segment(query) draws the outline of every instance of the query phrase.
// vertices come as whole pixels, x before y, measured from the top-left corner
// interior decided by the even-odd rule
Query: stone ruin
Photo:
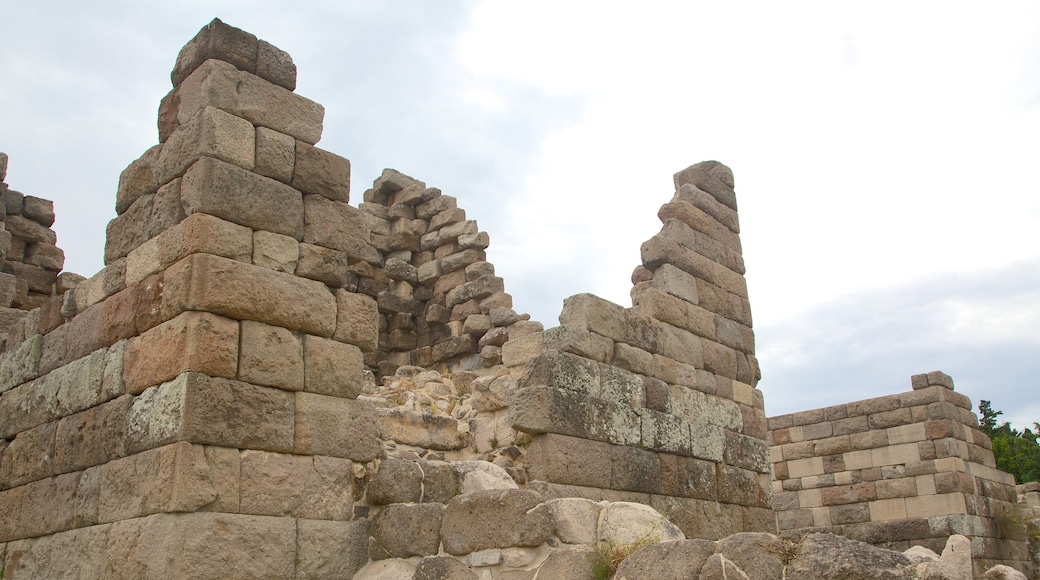
[[[70,576],[90,578],[583,578],[603,564],[605,547],[639,548],[618,570],[617,578],[725,576],[830,578],[849,565],[874,578],[954,569],[954,559],[979,573],[998,561],[1033,574],[1025,540],[995,535],[993,509],[1012,505],[1007,475],[997,471],[965,398],[940,384],[882,403],[865,402],[766,420],[739,237],[733,174],[717,161],[697,164],[675,174],[675,196],[661,208],[662,231],[642,245],[629,309],[585,293],[565,300],[558,327],[547,329],[516,311],[485,252],[491,240],[450,196],[402,173],[387,169],[352,207],[349,160],[319,148],[324,107],[294,93],[297,69],[287,52],[215,19],[181,50],[172,74],[173,88],[159,105],[158,142],[121,174],[101,272],[87,279],[61,271],[50,202],[2,188],[4,208],[0,376],[0,568],[7,578]],[[822,529],[893,548],[928,547],[944,555],[892,552],[827,534],[792,535]],[[909,507],[925,495],[941,496],[946,514]],[[6,156],[0,156],[0,183],[6,179]]]

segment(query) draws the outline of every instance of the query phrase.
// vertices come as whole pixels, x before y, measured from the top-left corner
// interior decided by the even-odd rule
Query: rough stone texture
[[[667,542],[657,543],[642,548],[634,552],[621,563],[615,576],[615,580],[634,580],[646,578],[653,578],[659,580],[686,580],[693,577],[692,571],[699,571],[705,562],[715,551],[715,543],[707,540],[675,540]]]
[[[357,401],[311,393],[301,392],[295,394],[295,424],[293,452],[299,454],[329,455],[364,462],[377,458],[380,454],[380,449],[373,410],[369,406]]]
[[[241,453],[241,512],[250,514],[326,520],[349,520],[353,515],[353,478],[352,463],[345,459],[317,456],[312,457],[246,450]]]
[[[540,495],[532,491],[522,490],[489,490],[460,495],[448,502],[441,530],[441,540],[445,551],[451,554],[460,555],[484,549],[520,546],[536,546],[545,542],[553,533],[551,516]]]
[[[421,559],[411,580],[476,580],[477,576],[459,560],[444,556],[432,556]]]
[[[297,519],[296,565],[295,578],[299,580],[317,580],[331,578],[350,578],[365,565],[368,559],[367,544],[369,533],[369,523],[366,519],[345,522],[302,519]]]
[[[383,507],[372,521],[372,538],[371,555],[375,560],[389,557],[402,558],[437,555],[440,544],[440,534],[442,519],[445,512],[445,504],[434,503],[396,504]]]
[[[350,162],[346,159],[303,142],[299,142],[295,150],[295,168],[291,182],[292,186],[306,194],[318,194],[335,201],[348,202],[350,190]]]
[[[837,578],[843,578],[851,580],[905,579],[910,560],[901,554],[877,548],[864,543],[829,534],[816,534],[809,535],[799,543],[797,551],[787,570],[788,577],[823,580]]]
[[[241,350],[239,358],[238,379],[244,381],[259,385],[275,387],[292,391],[302,390],[304,386],[304,364],[302,343],[292,332],[284,328],[246,320],[241,322]]]
[[[358,347],[329,339],[308,335],[303,335],[304,391],[337,397],[356,399],[364,385],[364,364],[363,355]]]
[[[172,133],[160,152],[156,171],[159,184],[180,176],[193,163],[202,156],[211,157],[237,166],[247,170],[253,170],[255,161],[255,133],[252,124],[245,120],[212,107],[205,107],[187,122],[182,124]]]
[[[367,501],[374,505],[382,505],[398,503],[417,503],[422,501],[423,489],[423,470],[417,462],[396,458],[389,458],[379,464],[379,469],[369,483],[367,491]]]
[[[239,324],[235,321],[208,313],[186,312],[173,319],[149,330],[140,336],[132,338],[127,342],[124,361],[123,377],[127,392],[138,395],[146,388],[171,380],[183,372],[193,371],[224,378],[235,378],[239,353]]]

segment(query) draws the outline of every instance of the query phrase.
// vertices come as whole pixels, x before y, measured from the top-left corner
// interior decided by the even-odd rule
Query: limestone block
[[[240,320],[252,320],[324,337],[331,336],[335,327],[336,313],[336,299],[322,283],[220,257],[204,254],[195,254],[184,259],[167,270],[164,279],[165,287],[162,296],[162,315],[166,319],[186,310],[207,311]]]
[[[613,502],[604,507],[597,535],[597,541],[613,541],[620,544],[633,544],[650,537],[658,542],[665,542],[686,539],[682,531],[651,506],[628,502]]]
[[[422,501],[424,472],[417,462],[396,458],[389,458],[379,463],[379,469],[368,485],[367,492],[367,501],[374,505],[384,505],[398,503],[417,503]]]
[[[480,262],[484,260],[486,256],[482,251],[474,249],[468,249],[445,256],[439,261],[442,274],[446,274],[458,270],[466,268],[471,265]]]
[[[247,32],[224,23],[218,19],[214,19],[197,33],[195,37],[184,46],[179,53],[171,77],[174,86],[178,85],[197,68],[209,59],[218,59],[236,66],[240,70],[255,73],[257,65],[258,42],[255,36]]]
[[[454,418],[397,409],[378,409],[377,423],[379,438],[386,440],[393,440],[399,443],[438,450],[456,450],[467,446],[467,438],[465,433],[459,431],[459,424]]]
[[[352,578],[356,572],[362,568],[368,560],[367,544],[369,536],[369,521],[365,519],[347,522],[301,519],[297,519],[296,565],[295,576],[296,580],[320,580],[330,578]]]
[[[105,577],[125,578],[292,578],[294,574],[297,539],[296,519],[221,513],[160,514],[116,522],[110,528]]]
[[[11,542],[7,547],[6,554],[9,563],[6,568],[0,566],[6,578],[101,578],[105,576],[105,560],[108,537],[109,525],[90,527],[62,532],[54,535]],[[4,550],[0,548],[0,556],[4,555]]]
[[[499,292],[504,292],[504,283],[502,278],[491,276],[484,276],[451,289],[447,294],[446,301],[446,306],[451,307],[472,300],[478,300]]]
[[[3,460],[0,464],[0,488],[10,488],[41,480],[57,473],[54,445],[58,422],[54,421],[19,433],[4,451]]]
[[[460,555],[484,549],[532,546],[537,546],[547,541],[554,531],[548,508],[542,502],[542,497],[536,492],[518,489],[481,491],[457,496],[448,503],[441,528],[441,540],[445,551],[451,554]]]
[[[578,294],[565,299],[560,316],[560,324],[582,328],[617,341],[623,341],[625,337],[625,315],[624,308],[611,302],[591,294]]]
[[[265,127],[256,127],[255,158],[254,170],[259,174],[288,184],[292,181],[294,168],[296,163],[296,140],[292,137]]]
[[[341,288],[346,286],[351,275],[348,269],[349,261],[347,253],[317,245],[302,243],[299,247],[299,257],[295,272],[299,276],[319,281],[332,288]]]
[[[659,234],[646,242],[641,247],[641,255],[644,266],[653,270],[666,263],[671,264],[697,278],[702,279],[742,298],[747,298],[746,283],[742,275],[697,253]]]
[[[214,482],[218,475],[207,461],[203,447],[182,443],[176,443],[115,460],[105,465],[101,472],[100,496],[98,502],[98,521],[105,523],[164,512],[195,511],[215,501],[219,494]],[[237,496],[231,509],[237,511]],[[238,478],[237,468],[233,477]],[[237,480],[234,488],[237,495]]]
[[[27,243],[37,243],[56,244],[56,235],[54,231],[36,221],[20,215],[16,215],[9,212],[5,219],[6,230],[10,232],[14,238],[20,239]]]
[[[0,543],[28,537],[42,536],[71,528],[75,520],[78,489],[81,473],[72,473],[44,479],[11,489],[0,490]]]
[[[23,341],[12,349],[0,355],[0,393],[5,392],[15,386],[19,385],[39,376],[39,371],[43,348],[43,337],[39,335],[34,335],[27,340]]]
[[[437,503],[410,504],[398,504],[386,506],[372,520],[371,532],[373,540],[370,552],[373,559],[396,558],[408,558],[414,556],[436,555],[439,549],[441,524],[445,511],[445,505]]]
[[[184,312],[173,319],[151,329],[127,342],[124,361],[123,380],[128,393],[138,395],[147,388],[173,379],[185,371],[199,372],[217,377],[234,378],[237,371],[239,352],[239,325],[236,321],[204,312]]]
[[[259,451],[246,450],[241,453],[241,512],[247,514],[330,520],[350,520],[353,515],[353,470],[351,461],[332,457],[292,455]]]
[[[757,473],[736,467],[719,464],[717,468],[718,483],[717,488],[718,498],[720,502],[756,507],[771,508],[771,487],[769,474]]]
[[[306,194],[317,194],[332,200],[345,203],[349,201],[350,183],[350,162],[346,159],[301,141],[296,144],[295,161],[295,166],[291,182],[292,186]]]
[[[48,296],[53,295],[54,288],[57,278],[56,271],[25,263],[8,261],[3,266],[6,271],[25,281],[28,286],[28,291],[43,294]]]
[[[60,271],[64,265],[65,256],[63,251],[56,246],[49,244],[33,244],[27,247],[25,259],[25,263],[56,272]]]
[[[301,340],[290,331],[284,328],[247,320],[241,322],[241,350],[238,362],[238,379],[244,381],[259,385],[275,387],[292,391],[302,390],[304,381],[303,351]]]
[[[156,170],[159,183],[165,183],[181,175],[194,161],[203,156],[212,157],[250,171],[255,167],[255,145],[256,139],[253,125],[248,121],[213,107],[205,107],[188,120],[182,123],[169,137],[161,149]]]
[[[292,273],[296,272],[297,264],[300,259],[301,250],[299,242],[290,236],[264,231],[254,231],[252,235],[252,264],[271,269],[279,272]]]
[[[737,211],[721,203],[706,192],[691,184],[682,184],[671,201],[691,204],[708,214],[717,221],[727,227],[732,233],[740,233]]]
[[[368,243],[368,233],[361,211],[343,202],[334,201],[320,195],[305,195],[304,199],[305,213],[305,223],[303,241],[344,252],[350,257],[352,262],[365,261],[374,265],[381,265],[382,259],[376,250]]]
[[[256,74],[262,78],[291,91],[295,90],[297,71],[296,67],[288,53],[261,39],[258,41]]]
[[[658,216],[662,221],[675,220],[685,224],[692,229],[705,235],[738,253],[742,251],[739,236],[727,227],[699,208],[687,202],[687,198],[680,195],[672,201],[663,205],[658,212]]]
[[[126,268],[126,284],[133,285],[140,281],[191,254],[198,253],[206,253],[246,262],[250,261],[253,234],[250,229],[206,214],[193,214],[174,226],[132,250],[127,257]]]
[[[459,560],[446,556],[429,556],[422,559],[416,567],[412,580],[476,580],[478,576]]]
[[[474,234],[462,234],[458,236],[458,243],[461,249],[465,250],[473,248],[474,249],[483,250],[487,248],[490,244],[489,234],[486,232],[479,232]]]
[[[379,313],[376,301],[368,296],[339,289],[335,296],[337,308],[335,333],[333,338],[338,341],[349,343],[359,347],[364,352],[371,352],[376,350],[379,333]]]
[[[126,425],[126,418],[134,397],[125,395],[114,400],[63,418],[58,423],[54,441],[54,455],[55,473],[76,471],[102,464],[125,455]]]
[[[604,441],[617,445],[640,445],[642,436],[640,417],[636,410],[627,404],[614,401],[596,398],[590,398],[588,402],[588,437],[594,440]]]
[[[723,164],[713,161],[708,161],[695,164],[675,174],[673,180],[677,190],[681,189],[684,184],[689,184],[711,195],[718,202],[735,211],[737,210],[735,194],[732,189],[734,185],[732,172]]]
[[[355,461],[366,462],[379,457],[381,450],[378,438],[375,413],[369,406],[359,401],[298,391],[295,395],[295,427],[293,452],[299,454],[325,455],[350,459]]]
[[[535,386],[518,389],[509,410],[509,416],[513,428],[530,434],[553,433],[578,437],[587,437],[589,432],[588,419],[588,399],[579,393],[550,387]]]
[[[704,564],[715,552],[715,543],[711,541],[690,539],[653,544],[635,552],[624,560],[618,568],[616,576],[617,580],[635,580],[641,578],[654,578],[660,580],[680,580],[691,577],[697,571],[701,570]]]
[[[205,213],[257,230],[263,230],[290,236],[298,240],[302,239],[304,222],[303,200],[297,191],[284,184],[210,157],[202,157],[187,169],[181,183],[181,200],[186,214]]]
[[[308,392],[353,399],[357,398],[364,384],[364,363],[362,351],[356,346],[305,334],[303,340],[304,374],[304,390]]]
[[[476,461],[453,461],[450,465],[453,473],[453,477],[457,480],[458,492],[464,494],[490,490],[517,489],[517,484],[503,468],[495,464],[484,461],[474,460]]]
[[[135,452],[179,441],[248,449],[287,452],[293,451],[294,423],[294,403],[292,394],[279,390],[189,372],[181,374],[174,380],[146,390],[135,399],[127,419],[128,451]]]
[[[528,479],[606,489],[610,488],[611,478],[611,446],[606,443],[552,434],[546,434],[534,438],[528,449]]]
[[[213,106],[250,121],[254,126],[264,126],[292,136],[308,144],[315,144],[321,137],[324,108],[320,105],[251,74],[236,70],[233,65],[212,59],[203,63],[185,79],[178,90],[179,100],[177,119],[183,124],[204,106]]]

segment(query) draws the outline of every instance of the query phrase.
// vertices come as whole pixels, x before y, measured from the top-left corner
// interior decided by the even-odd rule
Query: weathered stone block
[[[106,576],[121,578],[290,578],[294,577],[297,536],[296,519],[221,513],[159,514],[117,522],[111,525],[107,555]]]
[[[255,173],[286,183],[291,182],[296,161],[296,140],[292,137],[265,127],[256,127],[255,158]]]
[[[19,433],[4,450],[3,460],[0,464],[0,488],[10,488],[41,480],[57,473],[54,445],[58,422],[54,421]]]
[[[350,189],[350,164],[349,160],[301,141],[297,143],[295,154],[295,166],[291,182],[292,186],[306,194],[318,194],[335,201],[348,202]]]
[[[158,188],[160,184],[157,173],[157,166],[161,149],[161,145],[156,145],[147,150],[141,157],[130,164],[120,175],[116,200],[116,214],[122,214],[135,201],[143,195],[154,193]]]
[[[349,292],[341,289],[336,291],[336,299],[337,309],[334,339],[358,346],[364,352],[371,352],[376,350],[379,336],[379,316],[378,305],[374,299],[366,295]]]
[[[215,158],[250,171],[254,168],[255,158],[255,135],[253,125],[248,121],[212,107],[205,107],[199,111],[190,119],[179,126],[170,136],[162,147],[156,170],[159,183],[165,183],[179,176],[193,163],[202,156]]]
[[[126,425],[126,418],[134,397],[126,395],[114,400],[63,418],[58,422],[54,443],[54,459],[55,473],[76,471],[102,464],[125,455]]]
[[[168,322],[163,323],[128,341],[126,346],[123,371],[123,381],[129,394],[139,394],[147,388],[173,379],[183,372],[194,371],[217,377],[234,378],[237,370],[239,351],[239,325],[236,321],[204,312],[184,312]]]
[[[196,373],[183,373],[172,381],[146,390],[135,399],[127,419],[128,451],[135,452],[179,441],[248,449],[288,452],[293,451],[294,423],[294,407],[293,394],[278,390],[230,380],[215,378]]]
[[[256,75],[291,91],[295,90],[297,71],[296,67],[288,53],[261,39],[258,42]]]
[[[298,240],[302,239],[304,228],[304,212],[303,201],[299,192],[285,184],[219,160],[208,157],[202,157],[188,168],[181,181],[181,200],[186,214],[205,213],[257,230],[264,230],[289,236]]]
[[[381,451],[374,412],[369,406],[358,401],[309,393],[301,392],[296,394],[293,452],[299,454],[325,455],[350,459],[355,461],[366,462],[379,457]]]
[[[479,550],[494,548],[537,546],[547,541],[553,533],[552,518],[538,493],[526,490],[490,490],[457,496],[450,501],[445,511],[441,531],[441,541],[446,552],[456,555],[466,554]]]
[[[333,457],[292,455],[259,451],[246,450],[241,453],[241,511],[248,514],[331,520],[350,520],[353,515],[353,473],[351,461]]]
[[[310,335],[304,335],[303,340],[304,374],[304,391],[337,397],[355,399],[361,392],[364,382],[364,361],[362,351],[356,346]]]
[[[0,393],[5,392],[15,386],[19,385],[39,376],[40,363],[43,351],[43,337],[39,335],[34,335],[27,340],[23,341],[14,348],[0,355]]]
[[[550,387],[526,387],[517,390],[509,410],[510,421],[514,429],[532,434],[553,433],[578,437],[588,437],[588,399],[579,393]]]
[[[336,300],[323,283],[211,255],[197,254],[188,257],[168,269],[164,278],[165,286],[162,297],[162,315],[168,319],[185,310],[208,311],[241,320],[254,320],[319,336],[331,336],[335,327],[336,313]]]
[[[176,119],[183,124],[199,110],[207,106],[213,106],[250,121],[253,125],[267,127],[292,136],[308,144],[315,144],[321,137],[324,108],[320,105],[253,75],[236,70],[234,66],[222,61],[212,59],[203,63],[185,79],[178,90],[179,102]]]
[[[578,485],[609,490],[611,482],[611,446],[606,443],[548,433],[534,438],[527,451],[529,479],[563,484]]]
[[[654,493],[660,493],[662,486],[662,471],[658,454],[638,447],[625,445],[610,445],[610,458],[611,472],[610,489]]]
[[[677,190],[681,189],[684,184],[689,184],[711,195],[718,202],[735,211],[737,210],[735,193],[733,191],[734,182],[732,172],[723,164],[713,161],[707,161],[692,165],[674,175],[673,180]]]
[[[320,580],[330,578],[351,578],[368,560],[369,521],[365,519],[347,522],[297,519],[296,563],[295,578],[299,580]]]
[[[380,463],[379,469],[368,485],[367,492],[367,500],[374,505],[384,505],[398,503],[417,503],[422,501],[424,472],[417,462],[396,458],[388,458]]]
[[[202,253],[217,255],[238,261],[249,262],[253,247],[253,233],[249,228],[206,214],[193,214],[174,226],[134,249],[128,254],[126,264],[126,284],[133,285],[191,254]]]
[[[560,324],[582,328],[617,341],[623,341],[625,336],[625,308],[591,294],[578,294],[565,299],[560,316]]]
[[[304,199],[305,213],[305,221],[303,241],[313,244],[345,252],[353,262],[364,261],[374,265],[381,265],[382,259],[378,252],[368,242],[368,232],[362,212],[344,202],[334,201],[321,195],[305,195]]]
[[[25,258],[25,263],[30,265],[37,266],[46,270],[57,272],[61,271],[64,265],[65,257],[63,250],[54,245],[38,243],[27,247]]]
[[[437,503],[424,503],[413,505],[397,504],[384,507],[373,519],[371,529],[373,541],[370,552],[373,559],[396,558],[407,558],[415,556],[437,555],[440,545],[441,524],[445,511],[445,505]]]
[[[252,264],[281,272],[290,273],[296,272],[301,252],[300,243],[292,237],[265,231],[254,231],[252,235]]]
[[[274,387],[292,391],[303,390],[304,374],[303,351],[300,339],[291,332],[284,328],[246,320],[241,322],[241,349],[238,365],[238,379],[255,384]]]
[[[399,443],[438,450],[456,450],[465,447],[467,442],[466,434],[458,430],[459,424],[454,418],[397,409],[379,409],[377,423],[379,437],[384,440],[393,440]]]

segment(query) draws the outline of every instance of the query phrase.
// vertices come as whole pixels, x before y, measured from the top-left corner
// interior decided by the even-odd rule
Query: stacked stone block
[[[376,301],[341,281],[339,264],[382,266],[359,211],[349,206],[349,161],[313,146],[321,135],[323,107],[294,94],[295,68],[287,54],[215,19],[181,52],[173,75],[174,87],[160,110],[160,142],[127,168],[120,179],[114,220],[109,224],[104,269],[65,295],[29,312],[8,334],[7,350],[0,359],[0,553],[6,553],[6,578],[79,575],[116,578],[259,577],[320,577],[329,544],[367,538],[367,521],[354,519],[355,481],[381,453],[372,409],[355,399],[366,381],[363,353],[376,349],[378,328]]]
[[[53,202],[37,197],[24,195],[12,189],[5,183],[8,160],[7,154],[0,153],[0,225],[0,262],[3,270],[0,274],[0,334],[4,333],[26,316],[26,312],[44,305],[54,297],[75,286],[80,277],[73,274],[60,274],[64,264],[64,253],[56,244],[56,234],[51,228],[55,219]]]
[[[642,246],[643,264],[633,273],[632,308],[625,308],[587,293],[566,299],[560,318],[561,326],[507,342],[502,352],[505,365],[524,369],[510,409],[513,427],[535,436],[528,450],[528,478],[548,495],[635,501],[651,505],[676,522],[689,537],[716,539],[739,531],[774,531],[763,397],[755,387],[759,377],[740,244],[732,175],[727,167],[707,161],[675,174],[676,194],[661,210],[662,231]]]
[[[367,279],[358,279],[358,290],[376,299],[380,317],[380,339],[377,351],[366,360],[380,377],[392,376],[397,368],[406,365],[454,370],[479,371],[497,366],[502,360],[501,348],[509,338],[540,330],[542,326],[512,311],[512,297],[506,293],[503,280],[496,276],[493,264],[487,262],[486,250],[490,242],[488,234],[479,230],[476,221],[467,219],[465,210],[458,207],[456,199],[394,170],[387,169],[364,194],[364,202],[360,205],[374,245],[385,259],[385,267]]]
[[[976,566],[983,570],[1002,561],[1025,569],[1029,560],[1024,538],[1009,537],[1000,525],[1013,508],[1015,490],[1013,477],[996,468],[989,438],[981,432],[969,398],[954,391],[953,379],[939,371],[913,376],[910,392],[769,418],[774,501],[779,531],[795,539],[811,531],[829,531],[877,545],[902,551],[915,544],[940,552],[951,533],[971,537]]]

